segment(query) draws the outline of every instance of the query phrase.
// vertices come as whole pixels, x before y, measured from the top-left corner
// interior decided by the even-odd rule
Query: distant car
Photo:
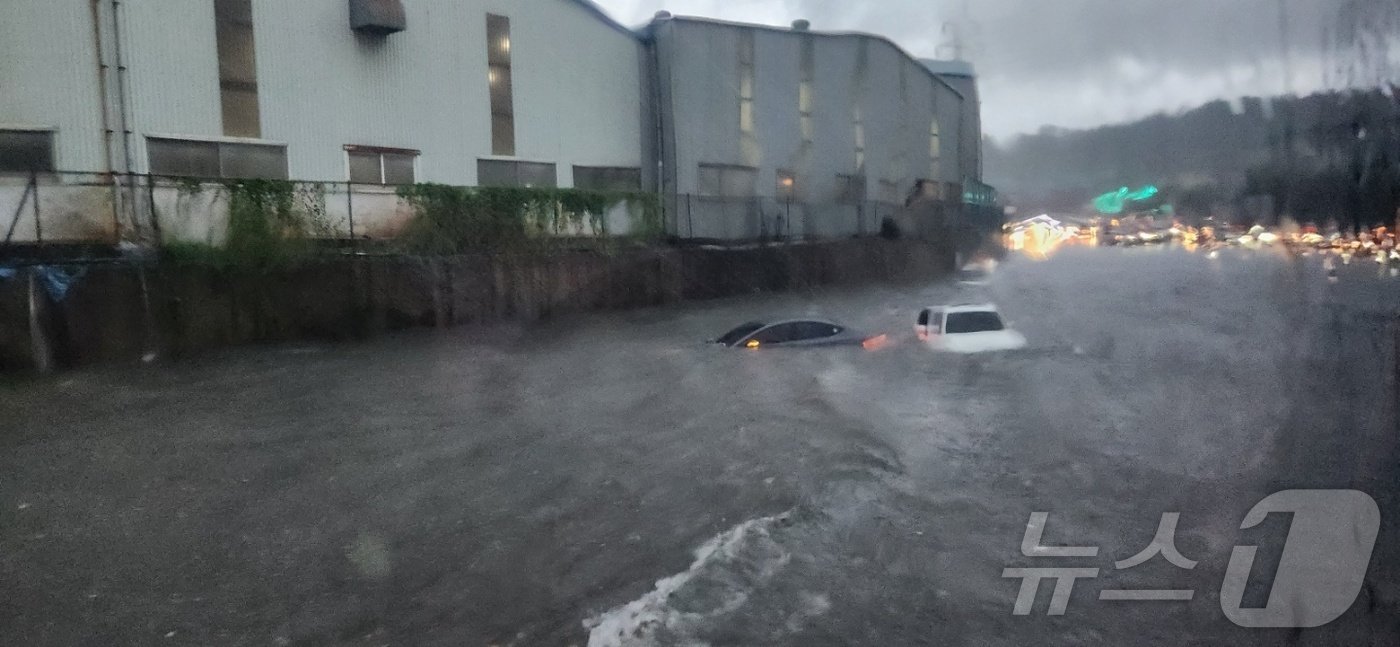
[[[867,346],[882,337],[870,338],[833,322],[822,320],[790,320],[773,323],[751,322],[739,326],[717,339],[715,343],[724,347],[753,349],[783,347]]]
[[[1018,350],[1026,347],[1028,341],[1021,334],[1009,329],[995,306],[989,305],[962,305],[927,308],[919,313],[915,328],[918,338],[937,350],[964,354]]]

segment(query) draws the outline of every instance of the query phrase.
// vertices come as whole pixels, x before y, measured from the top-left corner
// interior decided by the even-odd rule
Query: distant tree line
[[[1095,195],[1122,187],[1154,183],[1163,189],[1162,199],[1185,219],[1221,218],[1270,224],[1283,219],[1356,227],[1395,222],[1400,204],[1400,86],[1390,85],[1375,90],[1320,93],[1308,96],[1270,99],[1248,98],[1233,104],[1220,100],[1176,116],[1160,115],[1131,123],[1073,132],[1051,128],[1001,144],[989,141],[986,147],[987,176],[1012,203],[1047,211],[1081,211]]]

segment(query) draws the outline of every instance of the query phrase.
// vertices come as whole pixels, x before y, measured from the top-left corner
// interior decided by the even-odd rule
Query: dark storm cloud
[[[834,0],[785,0],[792,14],[807,16],[817,25],[868,30],[888,35],[924,56],[948,42],[941,25],[952,20],[962,24],[965,44],[984,72],[1015,78],[1034,77],[1081,78],[1118,60],[1131,59],[1151,67],[1166,67],[1183,73],[1212,72],[1230,66],[1258,64],[1283,57],[1281,7],[1287,7],[1290,37],[1287,46],[1299,60],[1319,57],[1323,46],[1323,33],[1345,0],[1211,0],[981,0],[934,2],[923,0],[891,0],[857,3]]]
[[[1323,85],[1324,30],[1332,26],[1344,0],[892,0],[857,2],[841,0],[605,0],[601,3],[629,22],[645,21],[655,10],[782,24],[799,17],[811,20],[815,29],[868,31],[888,36],[919,57],[946,56],[953,52],[954,33],[960,33],[963,55],[976,63],[983,77],[988,129],[996,135],[1027,131],[1046,123],[1083,126],[1187,107],[1218,97],[1279,93],[1288,86],[1305,93]],[[1027,114],[1021,106],[1037,104],[1037,114]],[[1288,29],[1285,40],[1281,13],[1286,9]]]

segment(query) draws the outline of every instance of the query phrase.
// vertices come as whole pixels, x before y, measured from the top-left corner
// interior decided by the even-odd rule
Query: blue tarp
[[[49,295],[56,302],[62,302],[73,286],[86,272],[86,267],[69,268],[61,266],[41,266],[31,267],[36,274]],[[12,267],[0,267],[0,280],[5,280],[13,278],[19,275],[19,269]]]
[[[72,287],[86,272],[86,267],[79,267],[71,269],[59,266],[37,266],[33,268],[39,273],[39,277],[50,296],[56,302],[62,302]]]

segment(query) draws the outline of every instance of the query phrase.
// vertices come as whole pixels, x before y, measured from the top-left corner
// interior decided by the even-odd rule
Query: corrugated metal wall
[[[306,179],[345,180],[344,144],[420,149],[419,180],[455,184],[475,184],[477,159],[491,156],[491,142],[484,18],[488,12],[511,17],[517,155],[513,159],[557,163],[561,187],[570,185],[572,165],[641,167],[641,44],[571,2],[560,0],[497,2],[450,0],[414,0],[407,3],[409,30],[385,38],[356,35],[348,28],[348,4],[342,0],[253,0],[264,138],[288,142],[292,176]]]
[[[476,160],[490,155],[490,119],[486,71],[485,16],[489,11],[512,18],[518,159],[557,163],[561,187],[570,185],[572,165],[642,167],[642,44],[571,0],[408,0],[408,31],[386,37],[361,36],[350,30],[347,0],[253,0],[260,105],[263,139],[287,144],[292,178],[343,182],[347,175],[343,146],[351,143],[422,150],[419,180],[458,184],[476,183]],[[95,171],[104,169],[97,64],[89,2],[82,0],[7,0],[0,40],[0,123],[59,128],[59,166],[69,170]],[[118,5],[135,172],[147,171],[145,138],[153,134],[215,139],[223,136],[213,0],[102,0],[104,13]],[[104,20],[104,35],[111,41],[114,32]]]
[[[101,171],[104,164],[97,57],[89,2],[79,0],[4,0],[0,27],[0,126],[40,126],[56,128],[56,163],[59,167]]]
[[[137,172],[147,172],[145,137],[151,135],[222,136],[222,123],[213,2],[209,0],[189,1],[154,0],[124,0],[120,5],[121,40],[127,73],[127,91],[133,137],[133,155]]]
[[[965,124],[964,113],[977,107],[934,78],[923,66],[887,41],[871,37],[809,34],[772,29],[758,29],[708,21],[675,19],[661,25],[656,32],[672,69],[663,72],[669,80],[663,105],[673,113],[663,118],[675,128],[670,143],[676,163],[670,168],[678,194],[699,192],[697,167],[701,164],[747,165],[741,153],[738,111],[738,37],[747,30],[756,35],[758,186],[760,197],[776,196],[776,171],[786,169],[797,171],[799,200],[811,202],[834,201],[839,192],[838,175],[857,173],[854,115],[858,106],[864,123],[867,195],[878,199],[881,179],[897,183],[899,193],[907,195],[920,178],[956,183],[977,170],[958,154]],[[803,157],[798,105],[799,47],[805,37],[815,40],[814,116],[816,124],[812,153]],[[938,177],[931,177],[930,132],[935,115],[939,121],[942,156]],[[858,68],[862,48],[868,61],[861,72]]]

